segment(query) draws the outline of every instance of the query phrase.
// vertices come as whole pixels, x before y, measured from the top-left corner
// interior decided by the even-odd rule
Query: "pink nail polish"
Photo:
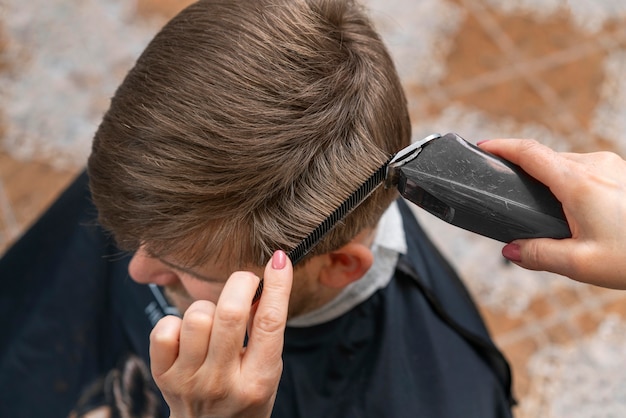
[[[284,251],[280,250],[278,250],[273,254],[272,259],[272,268],[276,270],[280,270],[284,268],[286,265],[286,255]]]
[[[489,141],[489,139],[485,140],[482,140],[477,142],[476,145],[478,146]]]
[[[515,262],[521,262],[521,249],[519,245],[514,243],[510,243],[503,247],[502,251],[502,255],[509,260]]]

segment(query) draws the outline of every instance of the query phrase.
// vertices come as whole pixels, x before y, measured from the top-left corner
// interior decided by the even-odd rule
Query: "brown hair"
[[[349,0],[216,0],[196,2],[173,19],[155,36],[117,91],[96,134],[88,166],[93,196],[102,224],[111,230],[122,248],[133,250],[144,242],[150,252],[161,256],[175,253],[179,260],[191,266],[222,257],[237,267],[263,264],[275,249],[292,249],[397,150],[409,144],[410,126],[404,93],[388,52],[360,6]],[[320,243],[313,253],[318,254],[340,248],[365,227],[373,226],[397,194],[381,187]]]

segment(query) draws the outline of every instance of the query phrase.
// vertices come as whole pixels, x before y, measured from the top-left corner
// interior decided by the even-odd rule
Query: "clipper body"
[[[516,239],[545,237],[556,238],[566,238],[572,236],[561,205],[547,187],[531,177],[517,166],[503,159],[485,152],[452,132],[443,136],[433,135],[399,152],[388,165],[386,187],[396,186],[403,197],[445,221],[461,228],[507,243]]]

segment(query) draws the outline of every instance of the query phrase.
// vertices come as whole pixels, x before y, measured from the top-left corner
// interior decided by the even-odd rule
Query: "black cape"
[[[404,221],[409,251],[399,262],[395,276],[389,285],[340,318],[321,325],[303,328],[287,327],[283,374],[272,417],[475,417],[511,417],[511,376],[508,364],[493,344],[473,302],[455,273],[432,245],[403,201],[399,202]],[[96,222],[96,211],[90,199],[87,176],[83,172],[54,204],[0,260],[0,417],[67,417],[88,385],[119,365],[124,356],[135,354],[148,363],[149,334],[154,324],[169,310],[156,289],[132,282],[127,273],[129,256],[119,251],[108,236]],[[163,416],[168,416],[167,405],[160,399]]]

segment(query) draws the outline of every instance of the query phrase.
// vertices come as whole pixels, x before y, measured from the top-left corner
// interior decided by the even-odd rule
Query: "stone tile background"
[[[396,60],[409,97],[415,140],[433,132],[455,131],[471,141],[495,137],[533,137],[560,150],[580,151],[613,150],[626,156],[626,3],[616,0],[366,0],[374,18]],[[65,0],[4,0],[0,5],[0,254],[31,224],[84,165],[92,135],[113,91],[139,52],[164,21],[190,2],[183,0],[85,0],[78,3]],[[516,417],[626,417],[626,293],[589,286],[546,273],[528,272],[508,264],[500,256],[500,244],[456,229],[417,210],[434,240],[454,263],[478,302],[496,342],[512,363],[517,399]]]

